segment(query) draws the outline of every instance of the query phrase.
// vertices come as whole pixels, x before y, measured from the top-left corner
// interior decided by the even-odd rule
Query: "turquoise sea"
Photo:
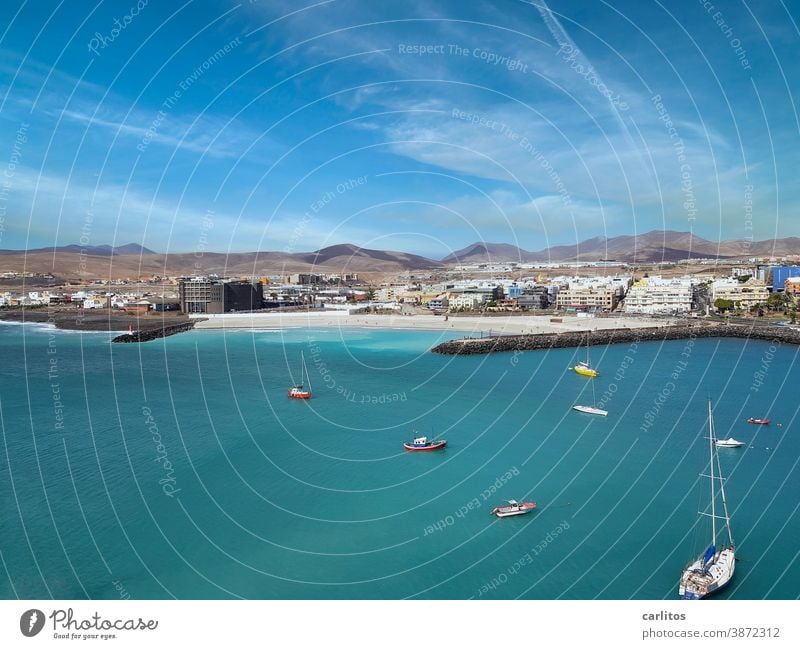
[[[799,348],[735,340],[678,341],[592,348],[592,361],[603,374],[593,381],[570,372],[575,349],[468,357],[435,356],[427,351],[446,336],[440,333],[366,330],[196,331],[141,345],[111,345],[109,334],[54,331],[42,326],[0,324],[0,493],[3,515],[0,531],[0,598],[232,598],[675,599],[681,568],[704,549],[708,532],[696,512],[707,502],[707,480],[706,397],[713,399],[718,436],[742,439],[746,447],[721,451],[739,561],[734,582],[720,599],[797,598],[800,593],[800,493]],[[489,508],[511,498],[536,500],[539,509],[527,516],[496,520]],[[415,432],[448,439],[444,452],[408,454],[401,447]],[[287,399],[286,389],[299,374],[304,353],[315,397],[307,403]],[[576,413],[570,407],[596,399],[611,413],[606,419]],[[771,426],[747,425],[746,417],[771,417]]]

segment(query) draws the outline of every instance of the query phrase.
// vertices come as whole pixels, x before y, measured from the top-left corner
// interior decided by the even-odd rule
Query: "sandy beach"
[[[477,336],[535,334],[622,328],[637,328],[669,325],[666,320],[655,320],[647,318],[633,318],[622,315],[602,318],[588,318],[572,316],[560,317],[561,322],[552,322],[551,316],[479,316],[449,317],[446,321],[444,316],[428,315],[399,315],[349,314],[345,311],[317,312],[303,313],[247,313],[203,315],[204,320],[196,323],[195,329],[277,329],[307,327],[406,329],[455,331]]]

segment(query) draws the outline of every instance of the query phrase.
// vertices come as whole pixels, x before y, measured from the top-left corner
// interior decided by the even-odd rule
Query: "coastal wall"
[[[589,337],[589,343],[593,346],[636,342],[674,340],[694,338],[720,338],[727,337],[764,340],[772,342],[800,345],[800,331],[788,327],[733,325],[711,325],[697,324],[639,328],[633,329],[623,328],[594,330]],[[484,354],[494,352],[521,351],[584,346],[587,344],[587,332],[565,332],[552,334],[514,335],[474,339],[459,339],[447,341],[436,346],[431,351],[438,354],[455,355]]]
[[[115,343],[138,343],[150,341],[190,330],[195,326],[193,321],[172,325],[167,325],[162,327],[145,329],[145,330],[119,335],[111,340]]]

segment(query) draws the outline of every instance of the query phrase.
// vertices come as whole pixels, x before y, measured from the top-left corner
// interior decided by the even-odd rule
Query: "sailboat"
[[[710,544],[699,557],[685,568],[680,580],[679,595],[682,599],[701,599],[721,590],[731,582],[735,568],[735,550],[733,541],[721,467],[715,444],[716,440],[711,403],[709,399],[708,407],[709,429],[709,451],[710,455],[709,474],[702,476],[710,478],[711,490],[711,512],[697,512],[711,518],[712,531]],[[724,545],[717,546],[717,520],[724,520]],[[721,498],[723,515],[718,517],[716,509],[717,491]],[[720,488],[717,490],[717,480]]]
[[[597,407],[595,386],[593,381],[592,384],[592,393],[593,395],[592,406],[582,405],[574,405],[573,408],[574,410],[588,414],[604,416],[608,416],[608,411]]]
[[[572,369],[577,373],[583,376],[592,377],[597,377],[600,373],[591,367],[589,361],[589,349],[590,345],[589,340],[589,334],[587,331],[587,350],[586,361],[579,361]]]
[[[295,385],[288,390],[288,397],[295,399],[310,399],[312,395],[311,392],[310,377],[308,373],[304,357],[301,351],[301,363],[302,367],[301,372],[301,383]],[[308,389],[304,388],[307,383]]]

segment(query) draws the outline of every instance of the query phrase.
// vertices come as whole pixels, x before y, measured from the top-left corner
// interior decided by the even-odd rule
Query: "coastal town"
[[[800,300],[800,265],[755,262],[726,267],[696,265],[691,273],[680,273],[680,267],[673,264],[651,265],[644,269],[626,264],[597,263],[577,264],[526,264],[506,263],[465,265],[434,271],[409,271],[380,282],[352,273],[293,273],[253,277],[187,276],[107,280],[97,279],[51,287],[53,277],[26,277],[12,271],[0,274],[0,317],[46,310],[135,316],[144,323],[158,315],[201,317],[223,314],[306,311],[445,316],[539,314],[561,314],[578,317],[606,317],[610,315],[708,317],[717,315],[779,319],[783,324],[794,325]],[[20,284],[20,288],[2,288],[10,283]]]

